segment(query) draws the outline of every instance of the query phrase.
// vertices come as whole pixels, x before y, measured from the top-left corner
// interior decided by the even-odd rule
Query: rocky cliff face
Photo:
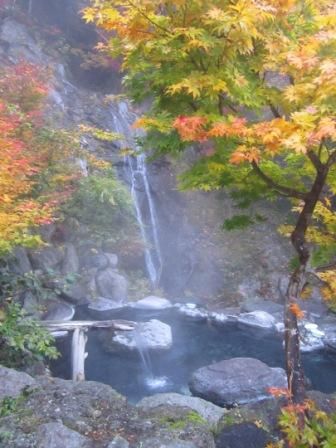
[[[188,297],[217,306],[238,304],[242,298],[258,296],[276,299],[278,280],[287,270],[289,244],[277,234],[276,228],[281,220],[281,214],[275,207],[263,204],[259,206],[259,212],[268,218],[266,222],[243,231],[225,232],[220,228],[224,220],[234,212],[231,200],[222,192],[209,193],[199,192],[178,192],[176,177],[188,163],[189,155],[180,160],[160,159],[148,164],[148,187],[155,209],[162,267],[159,286],[170,296],[175,298]],[[116,131],[120,114],[120,104],[106,105],[105,95],[120,93],[120,77],[113,65],[83,69],[81,65],[87,54],[97,40],[97,35],[94,29],[83,24],[78,17],[78,10],[86,3],[80,0],[66,1],[52,1],[34,0],[31,19],[23,14],[2,16],[0,24],[0,60],[3,64],[15,62],[22,58],[49,68],[52,74],[49,102],[49,116],[59,126],[71,127],[84,123]],[[55,264],[63,275],[70,267],[77,271],[84,267],[90,272],[81,294],[87,294],[97,278],[99,268],[92,262],[83,261],[88,254],[79,251],[71,234],[61,242],[66,255]],[[118,143],[102,144],[89,137],[83,144],[89,152],[95,152],[99,148],[103,158],[112,162],[126,183],[130,183],[126,159],[120,156]],[[152,225],[145,199],[145,185],[138,183],[139,207],[143,209],[143,218],[147,227]],[[120,256],[121,264],[125,271],[135,267],[145,272],[144,258],[132,259]],[[61,243],[49,236],[48,241],[55,257]],[[111,248],[100,248],[98,252],[111,252]],[[126,131],[130,140],[132,131],[129,127]],[[130,111],[131,122],[135,115]],[[94,286],[100,296],[99,287]]]

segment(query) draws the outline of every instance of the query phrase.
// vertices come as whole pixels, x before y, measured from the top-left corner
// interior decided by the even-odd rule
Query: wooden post
[[[72,379],[75,381],[85,381],[85,360],[88,354],[85,352],[85,348],[87,340],[86,332],[91,328],[111,328],[120,331],[131,331],[136,327],[136,323],[131,321],[121,320],[111,320],[107,321],[39,321],[38,324],[46,328],[50,331],[73,331],[72,342],[71,363],[72,361]]]
[[[87,355],[85,348],[87,340],[86,332],[86,328],[77,328],[73,331],[72,344],[72,379],[75,381],[85,381],[85,366],[84,366]]]

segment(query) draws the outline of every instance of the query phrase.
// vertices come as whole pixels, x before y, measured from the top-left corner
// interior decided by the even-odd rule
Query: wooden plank
[[[87,338],[86,334],[87,329],[80,328],[76,328],[73,333],[72,342],[72,379],[75,381],[85,381],[85,360],[87,356],[85,349]]]
[[[133,330],[136,326],[135,322],[123,320],[110,320],[106,321],[38,321],[38,325],[46,327],[51,330],[58,331],[66,330],[71,331],[82,328],[82,329],[97,328],[111,328],[116,330],[127,331]]]

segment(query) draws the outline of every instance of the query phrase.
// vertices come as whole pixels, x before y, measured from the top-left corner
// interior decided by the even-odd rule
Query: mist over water
[[[87,347],[88,355],[85,368],[87,380],[99,381],[110,385],[119,392],[126,396],[131,402],[136,402],[145,396],[161,392],[177,392],[189,395],[188,382],[192,373],[200,367],[225,359],[236,357],[251,357],[259,359],[272,367],[284,367],[284,355],[281,336],[273,332],[247,327],[243,328],[233,323],[218,325],[211,324],[205,321],[197,321],[184,317],[175,309],[159,311],[148,311],[125,308],[115,312],[114,318],[118,318],[140,321],[147,321],[154,318],[171,325],[173,337],[173,345],[171,349],[161,353],[150,352],[140,355],[137,350],[130,353],[121,352],[112,354],[104,351],[100,340],[98,331],[90,331]],[[336,392],[336,357],[326,352],[303,353],[303,359],[306,375],[312,381],[312,388],[325,392]],[[54,370],[57,375],[70,377],[68,352]],[[62,349],[65,353],[71,341],[62,341]],[[84,309],[78,314],[78,318],[85,318],[86,314]]]

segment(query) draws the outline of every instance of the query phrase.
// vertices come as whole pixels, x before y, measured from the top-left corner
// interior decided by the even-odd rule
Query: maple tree
[[[334,114],[336,95],[336,63],[334,58],[336,47],[336,5],[324,0],[168,0],[92,0],[91,6],[84,9],[83,16],[86,21],[95,23],[111,35],[100,47],[114,57],[123,56],[124,81],[136,101],[152,100],[149,112],[137,124],[147,130],[146,144],[155,148],[158,153],[178,153],[192,143],[197,143],[199,159],[182,178],[182,188],[200,188],[206,191],[225,187],[231,190],[239,206],[245,207],[254,200],[262,198],[271,199],[279,195],[289,198],[295,205],[296,221],[289,233],[300,263],[290,277],[286,295],[285,314],[285,342],[288,383],[294,402],[302,402],[305,394],[303,370],[300,357],[298,320],[302,315],[299,303],[310,256],[309,242],[319,237],[317,231],[314,236],[310,226],[313,219],[319,218],[322,201],[334,194],[336,185],[335,169],[336,155],[336,119]],[[327,272],[319,275],[326,283],[331,279]],[[250,222],[252,218],[242,215],[240,220]]]
[[[6,67],[0,70],[0,148],[1,152],[0,171],[0,257],[6,254],[16,245],[35,246],[41,242],[38,234],[31,232],[31,228],[46,224],[51,223],[58,207],[69,198],[75,187],[75,182],[80,176],[79,168],[73,162],[75,156],[79,154],[79,139],[70,131],[55,130],[48,128],[44,115],[45,99],[48,92],[47,86],[48,74],[41,67],[22,61],[15,65]]]
[[[39,156],[30,145],[35,129],[39,124],[41,108],[41,102],[46,93],[44,80],[36,67],[25,63],[21,63],[15,66],[1,71],[0,76],[0,146],[1,152],[0,175],[0,253],[4,254],[15,244],[26,244],[30,245],[36,243],[37,237],[27,232],[30,226],[46,223],[51,219],[51,208],[50,204],[33,200],[30,193],[34,184],[34,179],[41,169],[41,161]]]

